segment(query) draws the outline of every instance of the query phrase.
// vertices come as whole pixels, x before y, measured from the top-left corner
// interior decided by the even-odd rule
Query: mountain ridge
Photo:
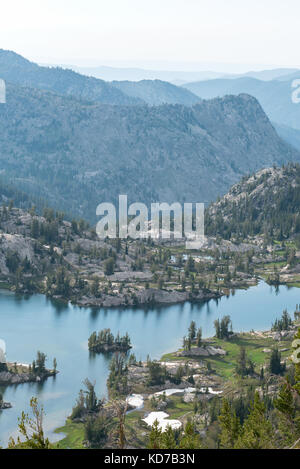
[[[42,67],[28,60],[12,51],[6,51],[0,48],[0,77],[6,81],[17,85],[51,91],[61,95],[72,96],[85,100],[93,101],[105,104],[130,105],[136,105],[145,103],[137,98],[127,96],[119,90],[103,80],[85,76],[70,70],[57,67]]]
[[[300,129],[300,106],[296,104],[292,101],[292,80],[283,81],[277,80],[267,81],[263,81],[248,77],[233,79],[221,79],[198,82],[182,85],[198,96],[203,99],[212,99],[216,97],[221,97],[227,95],[237,95],[241,93],[246,93],[255,97],[260,103],[271,121],[296,129]]]
[[[131,81],[112,81],[111,84],[118,89],[127,95],[143,100],[146,103],[150,105],[173,104],[182,104],[190,106],[200,101],[199,97],[187,90],[183,88],[161,80],[142,80],[137,82]]]
[[[300,216],[299,212],[300,200],[300,165],[289,163],[288,165],[263,169],[256,173],[244,178],[232,187],[223,197],[208,208],[206,215],[206,231],[208,235],[219,235],[229,240],[232,236],[245,238],[262,234],[268,239],[273,237],[280,241],[300,234]]]
[[[3,177],[34,197],[48,200],[50,206],[61,208],[69,213],[95,221],[96,206],[103,201],[117,202],[118,194],[127,193],[130,201],[151,202],[209,202],[228,190],[230,186],[246,173],[274,164],[281,164],[287,161],[300,161],[300,154],[280,139],[256,99],[246,95],[234,96],[201,102],[191,107],[181,105],[141,106],[114,106],[80,101],[70,96],[66,97],[39,90],[7,84],[7,104],[0,106],[0,161]]]

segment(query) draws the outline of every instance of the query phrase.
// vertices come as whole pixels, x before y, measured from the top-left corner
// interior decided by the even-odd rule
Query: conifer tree
[[[224,398],[223,402],[220,416],[219,417],[219,423],[221,428],[220,441],[220,447],[224,449],[234,449],[235,443],[239,436],[240,432],[240,424],[235,412],[231,410],[231,408],[228,400]]]
[[[183,449],[201,449],[201,443],[199,435],[195,432],[194,424],[190,421],[188,421],[185,427],[184,431],[184,435],[181,440],[180,443],[180,448]]]
[[[161,441],[161,445],[162,449],[176,449],[177,445],[175,437],[174,431],[170,425],[169,425],[165,431],[162,435]]]
[[[235,446],[238,449],[272,449],[274,446],[274,432],[271,424],[266,417],[266,411],[264,403],[261,400],[258,393],[255,393],[254,401],[251,405],[250,413],[244,423],[241,435],[238,440]]]
[[[159,426],[159,424],[158,420],[155,420],[152,426],[152,427],[151,431],[149,435],[149,439],[148,448],[151,449],[161,449],[162,443],[162,432]]]
[[[277,398],[274,401],[274,407],[278,410],[279,416],[278,428],[280,433],[282,437],[282,446],[288,446],[292,444],[295,440],[297,436],[297,432],[294,420],[296,411],[292,388],[287,378],[285,382],[281,388]]]

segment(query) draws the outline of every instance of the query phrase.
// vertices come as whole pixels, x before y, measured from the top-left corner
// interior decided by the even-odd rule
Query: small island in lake
[[[57,372],[57,362],[55,358],[53,361],[53,369],[46,369],[45,363],[47,358],[45,354],[39,351],[38,350],[36,359],[30,364],[17,363],[3,362],[0,365],[0,384],[5,386],[10,385],[15,385],[32,382],[44,382],[47,378],[56,376]]]
[[[91,352],[99,353],[118,352],[126,352],[132,348],[130,339],[128,333],[121,337],[118,332],[116,337],[112,334],[110,329],[104,329],[98,333],[94,332],[91,335],[88,341],[88,347]]]
[[[3,410],[12,408],[12,405],[10,403],[4,402],[3,397],[3,396],[0,392],[0,410]]]

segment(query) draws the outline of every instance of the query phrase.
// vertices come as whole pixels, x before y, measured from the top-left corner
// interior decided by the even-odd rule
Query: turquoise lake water
[[[87,346],[88,338],[93,331],[109,327],[114,334],[128,332],[130,336],[137,359],[145,360],[148,355],[157,359],[167,352],[175,350],[179,347],[191,321],[195,320],[198,327],[202,326],[204,338],[214,335],[213,323],[215,319],[230,314],[234,331],[264,330],[269,329],[275,318],[280,316],[283,309],[287,308],[290,313],[294,312],[296,304],[300,304],[300,289],[281,286],[277,290],[262,282],[258,286],[245,290],[238,290],[228,297],[199,304],[188,303],[163,307],[155,307],[147,309],[139,308],[90,309],[64,305],[54,302],[41,295],[35,295],[28,298],[21,297],[5,291],[0,291],[0,338],[6,342],[8,361],[14,362],[31,363],[38,349],[45,352],[48,358],[47,366],[52,367],[53,357],[57,359],[59,373],[56,378],[51,378],[42,384],[25,384],[0,390],[4,395],[4,400],[12,403],[14,408],[0,412],[0,445],[5,446],[9,436],[15,434],[17,419],[22,410],[27,410],[31,396],[38,396],[46,410],[45,427],[53,440],[52,430],[63,424],[70,412],[85,378],[95,381],[98,397],[106,394],[106,382],[110,359],[102,355],[90,357]]]

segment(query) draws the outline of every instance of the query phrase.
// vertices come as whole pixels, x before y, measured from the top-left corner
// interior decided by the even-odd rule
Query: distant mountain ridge
[[[71,70],[55,67],[43,67],[31,62],[19,55],[9,51],[0,50],[0,77],[9,82],[18,85],[50,91],[65,96],[73,96],[81,100],[91,101],[105,104],[120,105],[141,105],[145,104],[154,105],[158,105],[166,103],[171,104],[177,104],[192,105],[199,102],[199,98],[188,90],[160,80],[144,80],[139,82],[119,81],[109,82],[99,79],[82,75]]]
[[[295,104],[292,100],[292,78],[285,81],[277,80],[263,81],[252,78],[243,77],[236,79],[220,79],[187,84],[184,87],[203,99],[210,99],[227,95],[238,95],[241,93],[246,93],[255,97],[260,103],[267,114],[271,121],[296,129],[300,129],[300,104]],[[300,78],[300,72],[292,76]]]
[[[89,66],[68,65],[60,64],[59,67],[70,69],[82,74],[109,81],[129,81],[158,80],[168,82],[177,85],[194,82],[222,78],[228,78],[233,79],[243,77],[251,77],[266,81],[280,78],[294,73],[298,71],[296,68],[279,68],[267,70],[251,71],[244,73],[232,73],[209,70],[190,71],[168,70],[158,70],[146,69],[135,67],[96,66]]]
[[[133,97],[138,98],[150,105],[159,105],[167,103],[170,104],[182,104],[190,106],[199,102],[200,98],[188,90],[160,80],[143,80],[138,82],[122,81],[115,81],[111,82],[112,85],[127,95]]]
[[[112,81],[131,81],[154,80],[158,80],[168,82],[176,85],[188,82],[201,80],[205,80],[222,77],[226,74],[218,72],[206,70],[208,71],[182,71],[176,70],[172,71],[166,70],[154,70],[135,67],[124,67],[102,66],[89,66],[66,65],[62,64],[61,67],[73,70],[81,74],[98,78],[111,82]]]
[[[137,98],[126,95],[120,90],[106,82],[92,77],[88,77],[79,74],[73,71],[55,67],[42,67],[32,62],[13,52],[0,49],[0,77],[6,81],[17,85],[51,91],[58,94],[69,96],[73,96],[79,99],[97,102],[105,104],[122,105],[137,105],[144,103]]]
[[[230,78],[234,79],[241,78],[248,78],[246,77],[257,79],[263,81],[281,80],[286,81],[286,77],[292,74],[296,73],[300,74],[300,70],[295,68],[278,68],[274,69],[257,71],[250,71],[242,74],[238,74],[226,76],[222,78]]]
[[[300,151],[300,130],[294,129],[290,127],[280,124],[273,123],[273,125],[279,136],[295,148]]]

